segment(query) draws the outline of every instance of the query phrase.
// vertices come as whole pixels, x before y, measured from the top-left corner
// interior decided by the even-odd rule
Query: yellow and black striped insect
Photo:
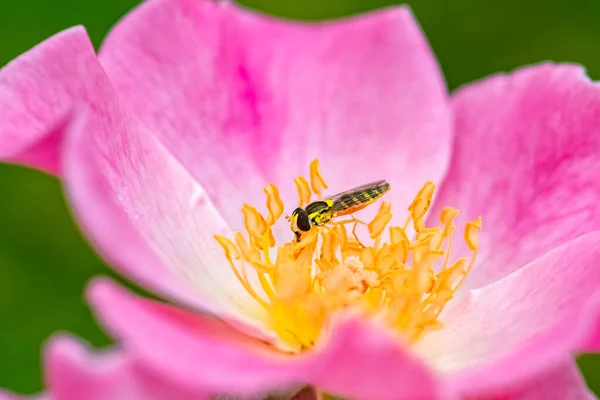
[[[309,203],[305,208],[297,207],[288,219],[291,223],[291,229],[295,233],[297,241],[300,240],[302,232],[307,232],[311,229],[313,225],[322,226],[332,221],[332,219],[339,216],[350,215],[366,207],[377,200],[390,189],[390,185],[384,180],[374,182],[356,187],[329,197]],[[360,222],[354,219],[347,222]]]

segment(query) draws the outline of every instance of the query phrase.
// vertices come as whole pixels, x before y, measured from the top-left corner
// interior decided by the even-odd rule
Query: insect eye
[[[310,230],[312,225],[307,213],[304,209],[300,208],[296,208],[292,214],[292,216],[296,216],[296,225],[299,230],[306,232]]]

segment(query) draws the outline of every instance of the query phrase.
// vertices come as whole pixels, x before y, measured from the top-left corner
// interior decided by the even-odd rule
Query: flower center
[[[360,221],[352,219],[352,224],[338,222],[335,218],[325,225],[314,225],[306,232],[295,235],[290,229],[290,240],[277,247],[271,228],[282,216],[284,207],[276,187],[270,183],[265,189],[268,213],[266,218],[254,207],[244,204],[242,208],[246,233],[236,232],[233,240],[215,235],[241,285],[268,311],[267,327],[277,333],[283,347],[297,352],[314,346],[319,335],[325,331],[337,313],[351,309],[367,318],[377,318],[411,342],[418,341],[426,332],[442,327],[439,316],[445,306],[452,298],[472,268],[478,249],[477,233],[481,227],[481,218],[467,223],[464,232],[464,239],[472,254],[450,263],[450,254],[458,209],[443,208],[440,217],[441,226],[425,227],[424,217],[430,206],[435,187],[433,183],[427,181],[408,208],[409,214],[403,226],[388,226],[392,217],[390,203],[382,202],[376,216],[367,224],[368,242],[359,239],[352,231]],[[326,186],[316,160],[311,163],[310,186],[304,177],[294,179],[299,195],[299,208],[308,205],[313,192],[320,199]],[[410,240],[407,230],[412,227],[414,239]]]

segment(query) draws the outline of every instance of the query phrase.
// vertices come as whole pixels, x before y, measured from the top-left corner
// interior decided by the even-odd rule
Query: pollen
[[[427,227],[425,217],[431,205],[436,185],[427,181],[408,207],[407,217],[402,225],[392,225],[392,204],[382,201],[374,218],[367,223],[354,219],[342,221],[333,220],[326,226],[314,226],[297,240],[292,231],[280,244],[276,243],[272,227],[277,223],[286,223],[282,217],[284,206],[276,187],[270,183],[265,189],[267,210],[264,216],[254,207],[246,204],[242,206],[245,232],[237,232],[232,239],[221,236],[215,236],[241,285],[266,311],[265,327],[275,332],[279,340],[277,345],[288,351],[299,352],[312,348],[322,334],[327,333],[336,315],[347,311],[379,321],[407,341],[416,342],[429,332],[443,327],[440,315],[445,307],[453,298],[473,267],[478,250],[478,232],[481,228],[481,217],[467,223],[462,234],[470,254],[451,261],[451,251],[459,210],[450,207],[444,208],[440,213],[438,226]],[[310,182],[301,176],[294,179],[298,194],[300,207],[306,206],[313,194],[320,199],[327,185],[319,169],[318,161],[314,160],[310,166]],[[363,232],[354,233],[361,227]]]

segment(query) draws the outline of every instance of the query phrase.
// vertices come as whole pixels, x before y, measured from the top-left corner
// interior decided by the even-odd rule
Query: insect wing
[[[381,180],[353,188],[329,197],[327,199],[332,200],[333,204],[331,211],[338,216],[351,214],[359,210],[364,208],[375,201],[390,189],[390,185],[385,180]]]

